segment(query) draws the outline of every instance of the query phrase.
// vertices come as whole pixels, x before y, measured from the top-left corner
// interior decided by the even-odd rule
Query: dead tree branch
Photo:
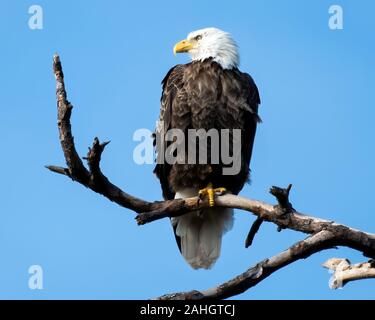
[[[331,289],[335,289],[342,288],[346,284],[351,281],[366,279],[375,278],[375,260],[371,260],[367,262],[351,265],[348,259],[335,258],[331,258],[322,265],[333,272],[332,276],[329,283]]]
[[[262,218],[258,217],[257,217],[255,221],[253,223],[250,229],[246,239],[245,242],[245,248],[247,248],[252,245],[252,243],[256,234],[259,230],[260,227],[264,221]]]
[[[271,258],[264,260],[237,277],[215,288],[200,292],[196,291],[163,296],[162,299],[171,299],[180,298],[189,299],[212,298],[226,298],[243,292],[261,281],[277,270],[299,259],[305,258],[314,253],[336,246],[345,246],[359,251],[371,258],[375,258],[375,235],[348,227],[334,222],[313,217],[302,213],[295,210],[289,200],[290,185],[285,189],[276,187],[272,187],[270,191],[279,202],[276,206],[259,201],[228,194],[217,197],[215,206],[234,208],[244,210],[253,213],[257,218],[249,233],[246,244],[250,245],[263,220],[277,225],[280,230],[286,228],[308,234],[308,238],[297,243],[285,251]],[[55,54],[53,60],[53,69],[56,80],[56,91],[59,137],[67,167],[47,166],[49,170],[66,176],[116,203],[137,213],[136,221],[140,225],[164,218],[177,216],[209,206],[207,200],[202,201],[197,197],[192,198],[149,202],[135,197],[125,192],[117,186],[110,182],[100,169],[101,156],[108,142],[100,143],[96,137],[86,157],[88,168],[85,167],[76,150],[72,133],[70,120],[73,107],[67,99],[62,68],[59,56]]]
[[[265,259],[238,276],[218,286],[202,291],[192,290],[194,291],[169,294],[156,298],[159,300],[193,300],[216,299],[224,299],[244,292],[257,284],[278,270],[298,260],[306,258],[315,253],[333,247],[335,236],[329,231],[323,230],[295,244],[288,249],[268,259]]]

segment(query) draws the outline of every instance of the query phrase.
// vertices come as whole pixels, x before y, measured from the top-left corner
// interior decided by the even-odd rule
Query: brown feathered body
[[[162,130],[167,131],[174,128],[182,130],[187,138],[189,129],[218,129],[230,129],[229,149],[232,154],[233,140],[232,129],[241,129],[241,166],[239,172],[234,175],[223,175],[223,167],[232,165],[224,164],[219,157],[219,163],[211,163],[210,138],[207,142],[207,160],[207,164],[201,164],[177,163],[173,164],[163,163],[157,164],[154,171],[160,180],[163,195],[165,199],[170,199],[197,195],[197,190],[204,188],[211,182],[214,188],[223,187],[233,194],[238,194],[249,178],[249,167],[257,125],[259,121],[258,108],[260,101],[258,90],[252,78],[247,74],[240,71],[236,68],[230,69],[224,69],[217,63],[211,59],[201,61],[194,61],[190,63],[176,66],[170,70],[162,82],[162,91],[160,116],[159,120],[163,127],[158,126],[157,135]],[[202,212],[190,213],[189,224],[183,227],[198,230],[194,236],[200,238],[190,254],[203,256],[196,259],[189,258],[182,252],[186,260],[195,268],[207,268],[212,266],[220,252],[221,236],[232,225],[232,212],[221,209],[223,213],[222,225],[217,227],[220,239],[219,248],[202,248],[203,231],[202,224],[207,226],[215,224],[216,219],[220,220],[219,214],[215,215],[215,210],[207,210],[206,215]],[[183,231],[178,232],[178,224],[184,224],[181,219],[172,219],[177,242],[181,252],[191,241],[191,236]],[[196,153],[202,152],[198,144]],[[215,250],[219,252],[202,252]],[[155,150],[160,153],[165,150]],[[184,250],[189,252],[189,247]],[[186,145],[186,153],[189,151]]]

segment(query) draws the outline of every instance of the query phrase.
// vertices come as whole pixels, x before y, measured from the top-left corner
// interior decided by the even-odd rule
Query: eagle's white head
[[[202,61],[206,59],[211,58],[218,63],[225,69],[231,69],[238,66],[239,62],[239,56],[237,46],[230,34],[219,29],[215,28],[207,28],[195,31],[188,34],[187,39],[178,42],[173,49],[174,53],[188,52],[191,56],[193,61]]]

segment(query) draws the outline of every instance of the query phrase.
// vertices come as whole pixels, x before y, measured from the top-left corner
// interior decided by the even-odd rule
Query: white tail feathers
[[[203,210],[191,212],[179,217],[172,218],[172,223],[175,229],[176,236],[180,238],[181,252],[187,262],[195,269],[203,268],[208,269],[212,267],[220,255],[222,238],[223,234],[231,229],[233,224],[233,209],[227,208],[208,208]],[[187,189],[176,193],[175,198],[186,198],[196,196],[199,190]]]

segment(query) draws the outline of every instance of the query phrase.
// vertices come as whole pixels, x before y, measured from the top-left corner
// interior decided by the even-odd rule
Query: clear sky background
[[[172,46],[191,31],[213,25],[231,33],[240,46],[241,70],[251,73],[259,88],[262,100],[260,114],[263,120],[257,133],[252,162],[252,184],[242,189],[243,196],[274,202],[267,189],[272,185],[284,186],[293,182],[291,199],[296,209],[324,218],[335,220],[366,231],[375,232],[374,170],[375,158],[374,57],[375,3],[370,1],[189,1],[1,1],[0,100],[1,174],[0,195],[0,298],[44,299],[67,298],[91,298],[116,299],[149,298],[171,292],[212,287],[237,275],[263,259],[279,252],[306,236],[289,230],[278,233],[274,224],[264,224],[251,248],[245,250],[244,241],[254,216],[237,210],[234,228],[224,238],[221,258],[211,271],[193,271],[179,254],[169,221],[165,219],[139,228],[134,221],[135,214],[118,206],[66,178],[47,171],[43,166],[47,164],[64,165],[64,158],[59,144],[56,121],[55,83],[51,67],[54,52],[59,52],[63,65],[69,98],[74,107],[72,120],[77,149],[83,157],[94,137],[112,141],[103,156],[102,167],[107,176],[129,193],[150,200],[161,199],[160,187],[150,165],[135,165],[132,154],[137,143],[132,140],[133,132],[141,127],[153,130],[159,112],[160,82],[171,66],[190,61],[187,55],[172,56]],[[331,291],[328,286],[329,273],[320,265],[330,257],[346,257],[355,262],[365,261],[361,254],[345,248],[323,252],[284,268],[237,298],[248,299],[375,299],[375,280],[352,282],[341,290]],[[328,28],[328,7],[333,4],[340,4],[344,11],[344,29],[333,31]],[[28,289],[28,268],[36,263],[44,269],[44,290]],[[34,4],[41,5],[44,11],[43,30],[30,30],[28,8]]]

